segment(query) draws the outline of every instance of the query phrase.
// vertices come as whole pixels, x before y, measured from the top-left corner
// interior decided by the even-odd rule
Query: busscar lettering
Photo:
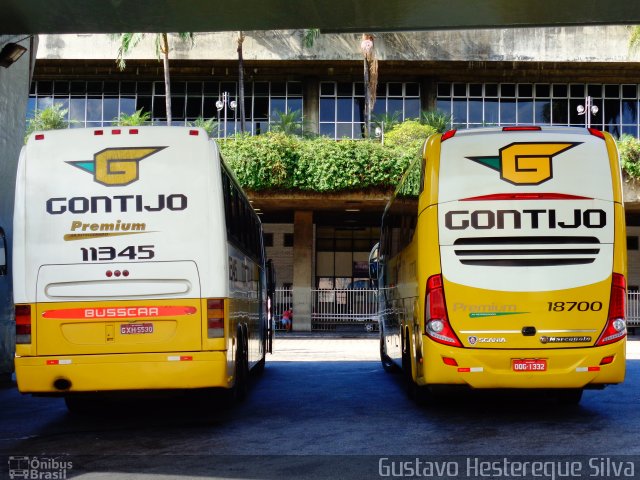
[[[120,318],[143,317],[159,316],[159,309],[156,307],[119,307],[117,308],[100,308],[84,309],[85,318]]]
[[[188,206],[188,197],[183,194],[158,194],[157,196],[149,198],[142,195],[124,195],[88,197],[51,197],[46,202],[46,212],[52,215],[57,215],[67,213],[75,214],[102,213],[153,212],[165,210],[178,211],[185,210]]]
[[[604,228],[607,223],[607,216],[605,211],[600,209],[589,209],[585,210],[575,209],[571,213],[558,212],[554,209],[547,210],[499,210],[495,211],[489,210],[478,210],[474,211],[462,210],[453,210],[445,213],[445,227],[450,230],[464,230],[470,227],[479,230],[496,229],[500,230],[529,228],[533,229],[544,228],[554,229],[558,228],[565,229],[575,229],[581,227],[596,229]]]

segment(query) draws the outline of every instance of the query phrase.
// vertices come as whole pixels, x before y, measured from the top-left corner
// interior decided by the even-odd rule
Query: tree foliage
[[[617,142],[621,166],[624,172],[626,172],[629,177],[636,179],[640,178],[640,140],[630,135],[622,135],[620,139]]]
[[[437,132],[436,128],[429,125],[425,125],[416,120],[407,120],[397,125],[385,134],[385,144],[392,147],[411,147],[420,148],[424,143],[428,137]]]
[[[132,114],[129,114],[121,112],[118,117],[115,118],[114,121],[117,126],[141,126],[146,124],[151,121],[151,116],[150,112],[143,112],[143,109],[139,109]]]
[[[37,111],[32,119],[28,120],[24,142],[26,143],[29,137],[33,132],[68,128],[69,124],[67,120],[68,109],[64,108],[63,104],[54,104],[42,110]]]
[[[337,141],[324,137],[306,139],[281,133],[272,133],[266,135],[237,137],[221,141],[221,150],[226,161],[234,171],[242,186],[252,190],[288,190],[293,189],[301,191],[329,192],[375,188],[394,188],[412,159],[421,154],[419,149],[396,148],[388,147],[374,141],[350,140]]]

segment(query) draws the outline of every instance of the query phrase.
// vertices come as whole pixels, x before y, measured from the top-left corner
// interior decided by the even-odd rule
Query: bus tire
[[[246,398],[248,391],[249,372],[248,365],[248,355],[246,339],[242,331],[244,330],[239,327],[236,346],[235,381],[232,390],[232,396],[235,401],[241,402]]]
[[[82,396],[74,395],[68,395],[64,397],[64,399],[67,409],[71,414],[78,415],[86,415],[92,413],[93,409],[92,407],[94,404],[87,398]]]
[[[398,373],[399,370],[397,366],[386,353],[386,347],[384,337],[381,330],[380,341],[380,357],[382,366],[385,372],[390,373]]]
[[[561,389],[556,392],[556,396],[557,400],[561,405],[568,406],[576,406],[580,403],[583,393],[583,388],[577,388],[575,389]]]

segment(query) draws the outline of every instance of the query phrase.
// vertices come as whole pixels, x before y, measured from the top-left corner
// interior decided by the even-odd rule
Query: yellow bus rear
[[[626,237],[617,151],[612,136],[595,130],[548,127],[528,127],[452,132],[431,137],[425,147],[423,161],[408,172],[384,214],[378,266],[381,303],[381,356],[386,369],[401,367],[414,388],[462,384],[474,388],[546,388],[571,393],[567,398],[579,400],[583,388],[599,388],[625,380]]]

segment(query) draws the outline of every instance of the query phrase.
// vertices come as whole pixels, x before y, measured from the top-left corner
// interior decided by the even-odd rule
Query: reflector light
[[[600,367],[598,366],[592,366],[587,368],[589,372],[600,371]]]
[[[605,137],[603,132],[597,129],[593,128],[589,128],[588,130],[590,133],[592,135],[602,139],[603,140],[605,140]]]
[[[94,135],[99,136],[104,134],[104,131],[102,130],[95,130],[94,133]]]
[[[167,359],[169,361],[191,361],[193,360],[192,356],[168,356]]]
[[[458,366],[458,364],[456,360],[452,358],[448,357],[442,357],[444,364],[450,366]]]
[[[124,270],[122,273],[122,274],[124,277],[128,277],[129,276],[129,272],[128,270]]]
[[[23,305],[16,305],[15,308],[16,334],[16,344],[31,344],[31,330],[32,326],[31,319],[31,306],[22,304]]]
[[[45,135],[43,134],[36,134],[35,136],[35,140],[43,140],[45,137]]]
[[[189,130],[189,135],[194,136],[195,136],[199,135],[199,131],[197,130]]]
[[[504,127],[503,126],[502,131],[538,131],[542,130],[540,126],[511,126],[509,127]]]
[[[137,134],[139,133],[138,129],[130,129],[129,132],[129,134]]]
[[[444,293],[442,275],[432,275],[427,281],[426,292],[425,315],[425,334],[438,343],[458,347],[462,347],[461,343],[455,334],[448,321],[448,318]]]
[[[600,365],[608,365],[612,363],[613,363],[615,356],[609,356],[605,357],[601,360]]]
[[[107,272],[106,270],[106,275],[109,279],[110,278],[113,276],[113,272],[109,270]]]
[[[121,134],[121,130],[119,129],[114,129],[113,131],[112,129],[112,134],[114,135],[118,135]]]
[[[121,276],[121,272],[118,270],[117,269],[114,273],[115,278],[116,277],[120,277]]]
[[[59,363],[59,361],[57,360],[47,360],[46,363],[48,365],[58,365]]]
[[[458,368],[458,372],[463,373],[470,373],[471,371],[472,370],[468,367],[460,367],[462,368]]]
[[[455,135],[457,131],[455,128],[444,133],[441,138],[441,142],[443,142],[451,138]]]
[[[208,338],[224,338],[224,324],[225,318],[224,303],[224,299],[207,299],[207,334]]]
[[[627,333],[625,319],[626,297],[626,281],[624,275],[613,273],[608,317],[606,325],[595,346],[601,346],[616,342],[625,337]]]
[[[501,194],[492,194],[466,198],[459,200],[462,201],[498,201],[529,200],[593,200],[592,198],[567,194],[555,193],[503,193]]]

